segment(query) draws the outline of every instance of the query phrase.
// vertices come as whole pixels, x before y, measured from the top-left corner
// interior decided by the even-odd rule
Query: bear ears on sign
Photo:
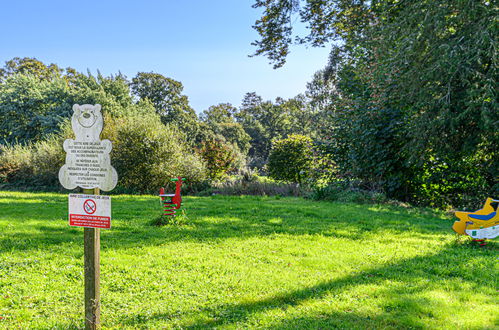
[[[101,111],[101,105],[99,104],[92,105],[86,104],[82,105],[76,104],[74,104],[72,108],[74,112],[77,112],[80,108],[81,107],[92,107],[96,109],[94,110]]]

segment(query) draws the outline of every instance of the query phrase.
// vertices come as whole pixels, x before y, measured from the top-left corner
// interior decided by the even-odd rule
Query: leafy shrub
[[[171,184],[169,179],[178,176],[186,177],[189,183],[201,183],[206,177],[206,168],[204,162],[188,147],[184,134],[175,127],[162,124],[158,116],[150,114],[145,116],[136,117],[130,116],[112,120],[110,127],[105,133],[109,136],[114,136],[113,149],[111,156],[112,162],[119,175],[119,185],[123,188],[142,193],[147,192],[155,192],[162,186]]]
[[[433,157],[421,167],[420,171],[414,176],[414,190],[412,200],[419,205],[426,205],[445,209],[449,209],[453,207],[460,209],[467,208],[476,209],[481,206],[486,197],[494,197],[494,190],[488,182],[493,180],[487,178],[486,173],[483,169],[485,161],[479,153],[472,157],[468,157],[459,162],[445,161]]]
[[[346,177],[360,180],[364,189],[369,190],[383,191],[392,197],[402,197],[404,187],[410,175],[405,164],[407,155],[400,151],[404,138],[402,131],[403,127],[403,113],[398,109],[363,108],[359,107],[347,111],[343,111],[338,114],[336,120],[336,126],[332,132],[330,153],[337,164],[341,173]]]
[[[273,141],[272,147],[267,164],[269,172],[269,176],[277,180],[298,183],[302,183],[305,179],[309,177],[312,171],[313,161],[313,148],[312,139],[306,136],[293,134],[288,137],[289,138]]]
[[[240,156],[236,147],[218,138],[209,138],[204,141],[202,141],[200,146],[197,150],[198,153],[206,163],[209,178],[215,180],[220,179],[226,175],[230,171],[237,169],[240,165]]]
[[[32,168],[26,165],[31,164],[31,157],[32,155],[30,146],[16,145],[18,146],[2,146],[0,150],[0,179],[3,184],[12,184],[13,182],[17,182],[25,178],[32,176]]]
[[[3,146],[0,152],[0,182],[12,186],[20,186],[36,188],[53,189],[58,187],[58,174],[59,168],[63,165],[65,157],[64,151],[62,147],[62,140],[57,136],[52,136],[46,140],[26,145]]]

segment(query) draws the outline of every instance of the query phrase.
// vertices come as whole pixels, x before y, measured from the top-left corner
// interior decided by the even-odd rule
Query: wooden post
[[[96,228],[84,228],[84,267],[85,305],[85,329],[100,329],[100,229]],[[83,189],[83,194],[91,194],[98,195],[100,189],[96,188],[94,189]]]

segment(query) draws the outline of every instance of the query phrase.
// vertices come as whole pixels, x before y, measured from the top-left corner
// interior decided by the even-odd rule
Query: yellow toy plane
[[[471,237],[476,241],[481,242],[481,245],[485,245],[485,239],[493,239],[499,235],[499,213],[497,211],[499,200],[495,200],[491,198],[487,198],[483,208],[474,212],[468,212],[458,211],[454,213],[459,220],[455,222],[452,228],[456,233],[463,235],[467,235]]]

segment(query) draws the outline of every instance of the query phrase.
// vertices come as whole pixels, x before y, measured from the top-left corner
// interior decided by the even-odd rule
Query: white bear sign
[[[116,186],[118,177],[115,169],[111,166],[110,157],[110,152],[112,148],[112,143],[108,140],[100,140],[100,136],[103,126],[103,118],[101,112],[101,104],[91,105],[87,104],[83,105],[74,104],[73,109],[73,113],[71,122],[76,139],[66,139],[63,145],[66,154],[66,163],[59,171],[59,182],[67,189],[72,189],[79,187],[86,189],[99,188],[105,191],[110,191]]]

